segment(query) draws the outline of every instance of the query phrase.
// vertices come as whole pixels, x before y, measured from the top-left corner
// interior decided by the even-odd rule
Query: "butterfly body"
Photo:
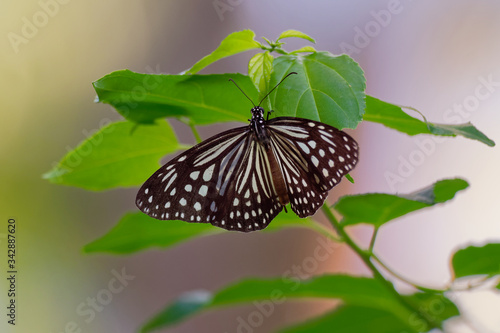
[[[264,109],[259,106],[253,108],[249,125],[229,130],[214,136],[175,157],[151,176],[139,190],[136,201],[137,207],[150,216],[162,220],[181,220],[189,222],[210,223],[221,228],[246,232],[263,229],[281,212],[286,204],[290,203],[293,211],[300,217],[311,216],[321,207],[330,189],[339,183],[342,177],[355,167],[358,157],[358,145],[349,135],[328,125],[306,119],[290,117],[279,117],[268,120],[264,119]]]

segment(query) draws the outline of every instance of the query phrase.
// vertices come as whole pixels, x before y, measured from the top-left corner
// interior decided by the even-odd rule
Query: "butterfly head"
[[[263,108],[259,106],[256,106],[251,109],[252,115],[253,118],[257,117],[258,118],[263,118],[265,112]]]

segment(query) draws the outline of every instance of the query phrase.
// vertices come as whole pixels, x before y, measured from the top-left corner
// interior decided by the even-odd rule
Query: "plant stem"
[[[365,264],[372,272],[374,278],[384,285],[394,296],[396,300],[398,300],[400,304],[409,310],[410,312],[418,314],[426,323],[430,328],[441,328],[440,323],[436,321],[425,313],[420,311],[401,296],[396,290],[391,282],[384,278],[384,277],[376,267],[370,260],[371,254],[365,251],[358,246],[346,232],[340,224],[328,206],[324,203],[322,209],[326,216],[330,221],[337,232],[342,239],[362,260]]]
[[[200,143],[202,140],[194,124],[190,121],[188,125],[189,125],[197,143]]]
[[[371,255],[373,259],[377,261],[380,265],[392,275],[398,279],[404,282],[421,291],[431,293],[441,294],[448,290],[442,290],[427,288],[414,283],[403,277],[391,269],[372,252],[371,251]]]
[[[327,228],[318,222],[312,220],[311,225],[311,229],[314,230],[319,233],[322,234],[333,241],[339,243],[343,242],[341,238],[337,236],[331,228]]]

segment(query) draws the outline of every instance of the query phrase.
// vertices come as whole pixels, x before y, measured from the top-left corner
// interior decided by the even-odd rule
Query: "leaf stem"
[[[372,237],[370,243],[369,247],[369,251],[372,255],[373,253],[373,252],[377,235],[379,230],[379,227],[377,226],[375,226]]]
[[[399,301],[400,304],[411,312],[418,314],[421,319],[431,328],[441,328],[440,323],[436,321],[427,314],[420,311],[401,296],[394,287],[392,283],[386,279],[384,277],[370,259],[371,255],[369,252],[365,251],[358,246],[346,232],[341,225],[328,206],[325,203],[322,208],[323,211],[341,238],[362,260],[371,271],[375,279],[381,283],[394,295],[395,299]]]
[[[197,143],[200,143],[202,140],[194,124],[190,121],[188,124],[191,129],[192,132],[194,136]]]

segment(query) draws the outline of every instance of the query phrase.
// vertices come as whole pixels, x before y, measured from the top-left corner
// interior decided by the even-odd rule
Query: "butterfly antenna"
[[[256,105],[254,103],[248,96],[237,84],[231,77],[229,80],[230,81],[232,81],[236,86],[244,95],[248,99],[250,100],[254,107],[256,107]]]
[[[295,72],[291,72],[285,76],[279,83],[274,86],[274,88],[269,91],[259,103],[258,105],[259,107],[262,102],[262,101],[266,99],[271,93],[273,91],[288,77],[293,74],[298,74]]]

